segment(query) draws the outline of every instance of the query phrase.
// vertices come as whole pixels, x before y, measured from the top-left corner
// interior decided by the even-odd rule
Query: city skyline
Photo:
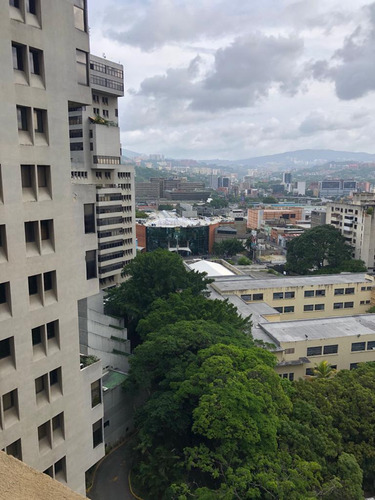
[[[323,148],[375,152],[371,135],[375,82],[375,69],[372,55],[375,43],[375,4],[330,1],[326,2],[277,2],[270,0],[257,4],[223,0],[216,0],[194,3],[183,0],[119,0],[91,0],[89,8],[92,53],[124,64],[126,97],[120,107],[123,148],[147,153],[163,153],[169,156],[180,157],[236,159],[306,148]]]

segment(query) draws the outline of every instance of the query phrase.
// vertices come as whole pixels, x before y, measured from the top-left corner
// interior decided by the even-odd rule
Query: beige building
[[[93,100],[89,80],[89,43],[85,2],[81,0],[0,0],[0,59],[1,67],[0,202],[0,448],[64,483],[77,492],[85,493],[85,472],[104,455],[103,434],[103,409],[101,393],[101,363],[79,356],[78,301],[99,292],[99,282],[95,272],[98,244],[96,233],[87,227],[86,206],[95,206],[96,186],[72,185],[71,180],[68,108],[90,106]]]
[[[231,278],[219,278],[210,286],[217,292],[225,298],[235,295],[239,297],[246,303],[265,303],[273,308],[279,315],[272,314],[268,321],[307,319],[358,314],[364,314],[372,304],[372,288],[374,284],[374,277],[363,273],[345,273],[342,274],[306,276],[260,279],[254,279],[248,276],[238,276]]]
[[[348,244],[352,246],[353,250],[353,257],[364,261],[369,270],[375,270],[375,193],[355,193],[350,203],[331,202],[327,204],[326,223],[332,225],[338,229],[344,237]]]
[[[275,345],[275,353],[278,359],[276,370],[282,377],[292,380],[312,375],[314,367],[322,361],[326,361],[334,368],[338,370],[345,369],[350,370],[356,368],[359,362],[375,361],[375,315],[370,314],[345,317],[317,319],[300,321],[272,323],[262,323],[261,327]]]

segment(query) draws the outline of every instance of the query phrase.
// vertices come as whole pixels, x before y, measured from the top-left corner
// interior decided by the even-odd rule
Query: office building
[[[121,272],[124,266],[135,257],[134,168],[128,164],[121,164],[120,130],[118,120],[118,98],[124,95],[124,73],[121,65],[90,54],[90,84],[92,92],[92,104],[88,106],[70,106],[69,111],[69,128],[72,171],[71,176],[73,184],[79,184],[95,186],[96,194],[96,206],[85,206],[87,220],[94,209],[96,222],[91,228],[92,232],[96,229],[98,240],[98,273],[100,288],[104,289],[122,282]]]
[[[259,229],[265,221],[270,221],[274,222],[279,220],[285,223],[295,223],[302,220],[304,216],[304,211],[303,207],[276,207],[272,208],[254,208],[248,209],[247,226],[250,229]]]
[[[292,174],[289,172],[284,172],[282,176],[282,184],[287,185],[292,183]]]
[[[98,242],[95,227],[96,188],[88,182],[72,185],[68,109],[90,107],[92,99],[89,77],[89,42],[85,3],[81,0],[0,0],[0,24],[1,100],[0,171],[0,448],[64,483],[77,492],[85,494],[85,473],[104,455],[103,432],[103,409],[101,393],[101,363],[91,358],[79,357],[78,301],[99,292],[97,265]],[[110,155],[98,150],[97,155]],[[112,171],[105,166],[101,171]]]
[[[336,202],[327,204],[327,208],[326,223],[332,225],[338,229],[344,237],[346,241],[353,249],[353,257],[364,261],[369,270],[375,270],[375,193],[356,193],[350,203],[341,203]]]
[[[358,183],[353,180],[324,180],[319,182],[319,197],[335,197],[348,196],[357,190]]]

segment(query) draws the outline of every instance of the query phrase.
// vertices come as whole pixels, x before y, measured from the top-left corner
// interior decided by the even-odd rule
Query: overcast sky
[[[120,120],[123,148],[143,153],[161,153],[171,157],[204,159],[215,158],[236,159],[306,148],[325,148],[375,153],[375,5],[359,0],[305,0],[301,1],[275,0],[89,0],[91,53],[122,63],[125,69],[125,97],[120,100]]]

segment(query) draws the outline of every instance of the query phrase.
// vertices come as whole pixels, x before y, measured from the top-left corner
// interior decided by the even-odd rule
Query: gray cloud
[[[330,61],[324,60],[316,61],[310,65],[311,75],[318,80],[332,80],[334,83],[337,97],[342,100],[350,100],[360,98],[375,90],[375,3],[367,6],[363,9],[367,18],[365,22],[357,27],[350,35],[345,38],[343,45],[340,49],[336,50]]]
[[[256,33],[246,38],[239,38],[227,47],[219,49],[215,54],[213,69],[207,72],[202,67],[202,59],[198,56],[191,61],[187,68],[168,69],[164,75],[158,75],[145,79],[141,84],[138,94],[152,98],[174,100],[184,100],[188,109],[195,110],[202,110],[216,112],[222,109],[240,108],[254,106],[259,99],[267,96],[271,89],[278,88],[281,92],[291,95],[296,93],[302,80],[299,70],[298,59],[303,53],[303,42],[297,37],[280,37],[266,36],[260,33]]]
[[[368,122],[368,114],[363,111],[362,112],[354,113],[349,116],[331,116],[320,110],[318,110],[310,113],[300,124],[297,134],[310,135],[328,131],[351,130],[364,127]]]

